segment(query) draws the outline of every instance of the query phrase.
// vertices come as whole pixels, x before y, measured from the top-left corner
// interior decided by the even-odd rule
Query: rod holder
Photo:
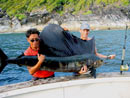
[[[129,69],[129,67],[127,63],[126,65],[122,65],[121,64],[120,69],[121,73],[123,71],[128,71]]]

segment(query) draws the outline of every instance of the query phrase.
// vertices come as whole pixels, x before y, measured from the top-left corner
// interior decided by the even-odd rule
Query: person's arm
[[[38,60],[37,64],[32,67],[27,67],[29,71],[29,72],[32,76],[38,69],[39,71],[39,69],[44,61],[45,60],[45,56],[43,55],[38,55]]]
[[[97,49],[95,47],[95,52],[96,56],[100,57],[101,58],[110,59],[114,59],[116,55],[112,54],[114,55],[108,55],[110,56],[103,55],[97,52]]]

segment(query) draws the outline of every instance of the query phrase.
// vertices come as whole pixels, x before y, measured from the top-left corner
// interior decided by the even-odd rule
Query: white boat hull
[[[130,92],[129,94],[130,88],[130,72],[128,77],[128,75],[119,77],[121,75],[116,75],[112,77],[108,75],[107,77],[103,78],[100,77],[100,74],[98,78],[94,79],[83,78],[79,79],[59,82],[53,83],[44,84],[28,87],[26,87],[9,91],[0,93],[0,98],[2,97],[5,98],[82,98],[80,97],[85,98],[130,98]]]

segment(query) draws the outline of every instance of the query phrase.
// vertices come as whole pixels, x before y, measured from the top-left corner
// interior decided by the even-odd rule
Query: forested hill
[[[85,15],[95,13],[95,9],[100,8],[100,9],[103,8],[107,8],[109,6],[113,6],[117,8],[124,7],[126,7],[130,5],[130,0],[0,0],[0,8],[2,8],[2,10],[6,11],[9,16],[11,17],[15,16],[19,18],[21,18],[21,19],[26,17],[26,14],[24,13],[29,13],[34,11],[46,9],[49,12],[55,12],[60,14],[61,15],[62,15],[67,12],[67,13],[71,13],[75,15],[77,14],[81,14]]]
[[[70,30],[79,30],[80,24],[83,22],[87,22],[91,25],[91,29],[97,30],[102,29],[124,29],[127,23],[127,26],[128,24],[130,29],[130,0],[0,0],[0,32],[19,32],[28,30],[30,28],[37,28],[40,30],[42,30],[44,26],[50,23],[55,23],[67,28]]]

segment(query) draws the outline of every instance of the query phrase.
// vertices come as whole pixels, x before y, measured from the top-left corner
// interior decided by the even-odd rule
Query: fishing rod
[[[120,68],[120,73],[121,75],[123,71],[128,71],[129,67],[128,68],[128,64],[124,65],[125,53],[126,45],[127,33],[128,26],[126,25],[125,35],[124,44],[122,52],[122,58]]]

